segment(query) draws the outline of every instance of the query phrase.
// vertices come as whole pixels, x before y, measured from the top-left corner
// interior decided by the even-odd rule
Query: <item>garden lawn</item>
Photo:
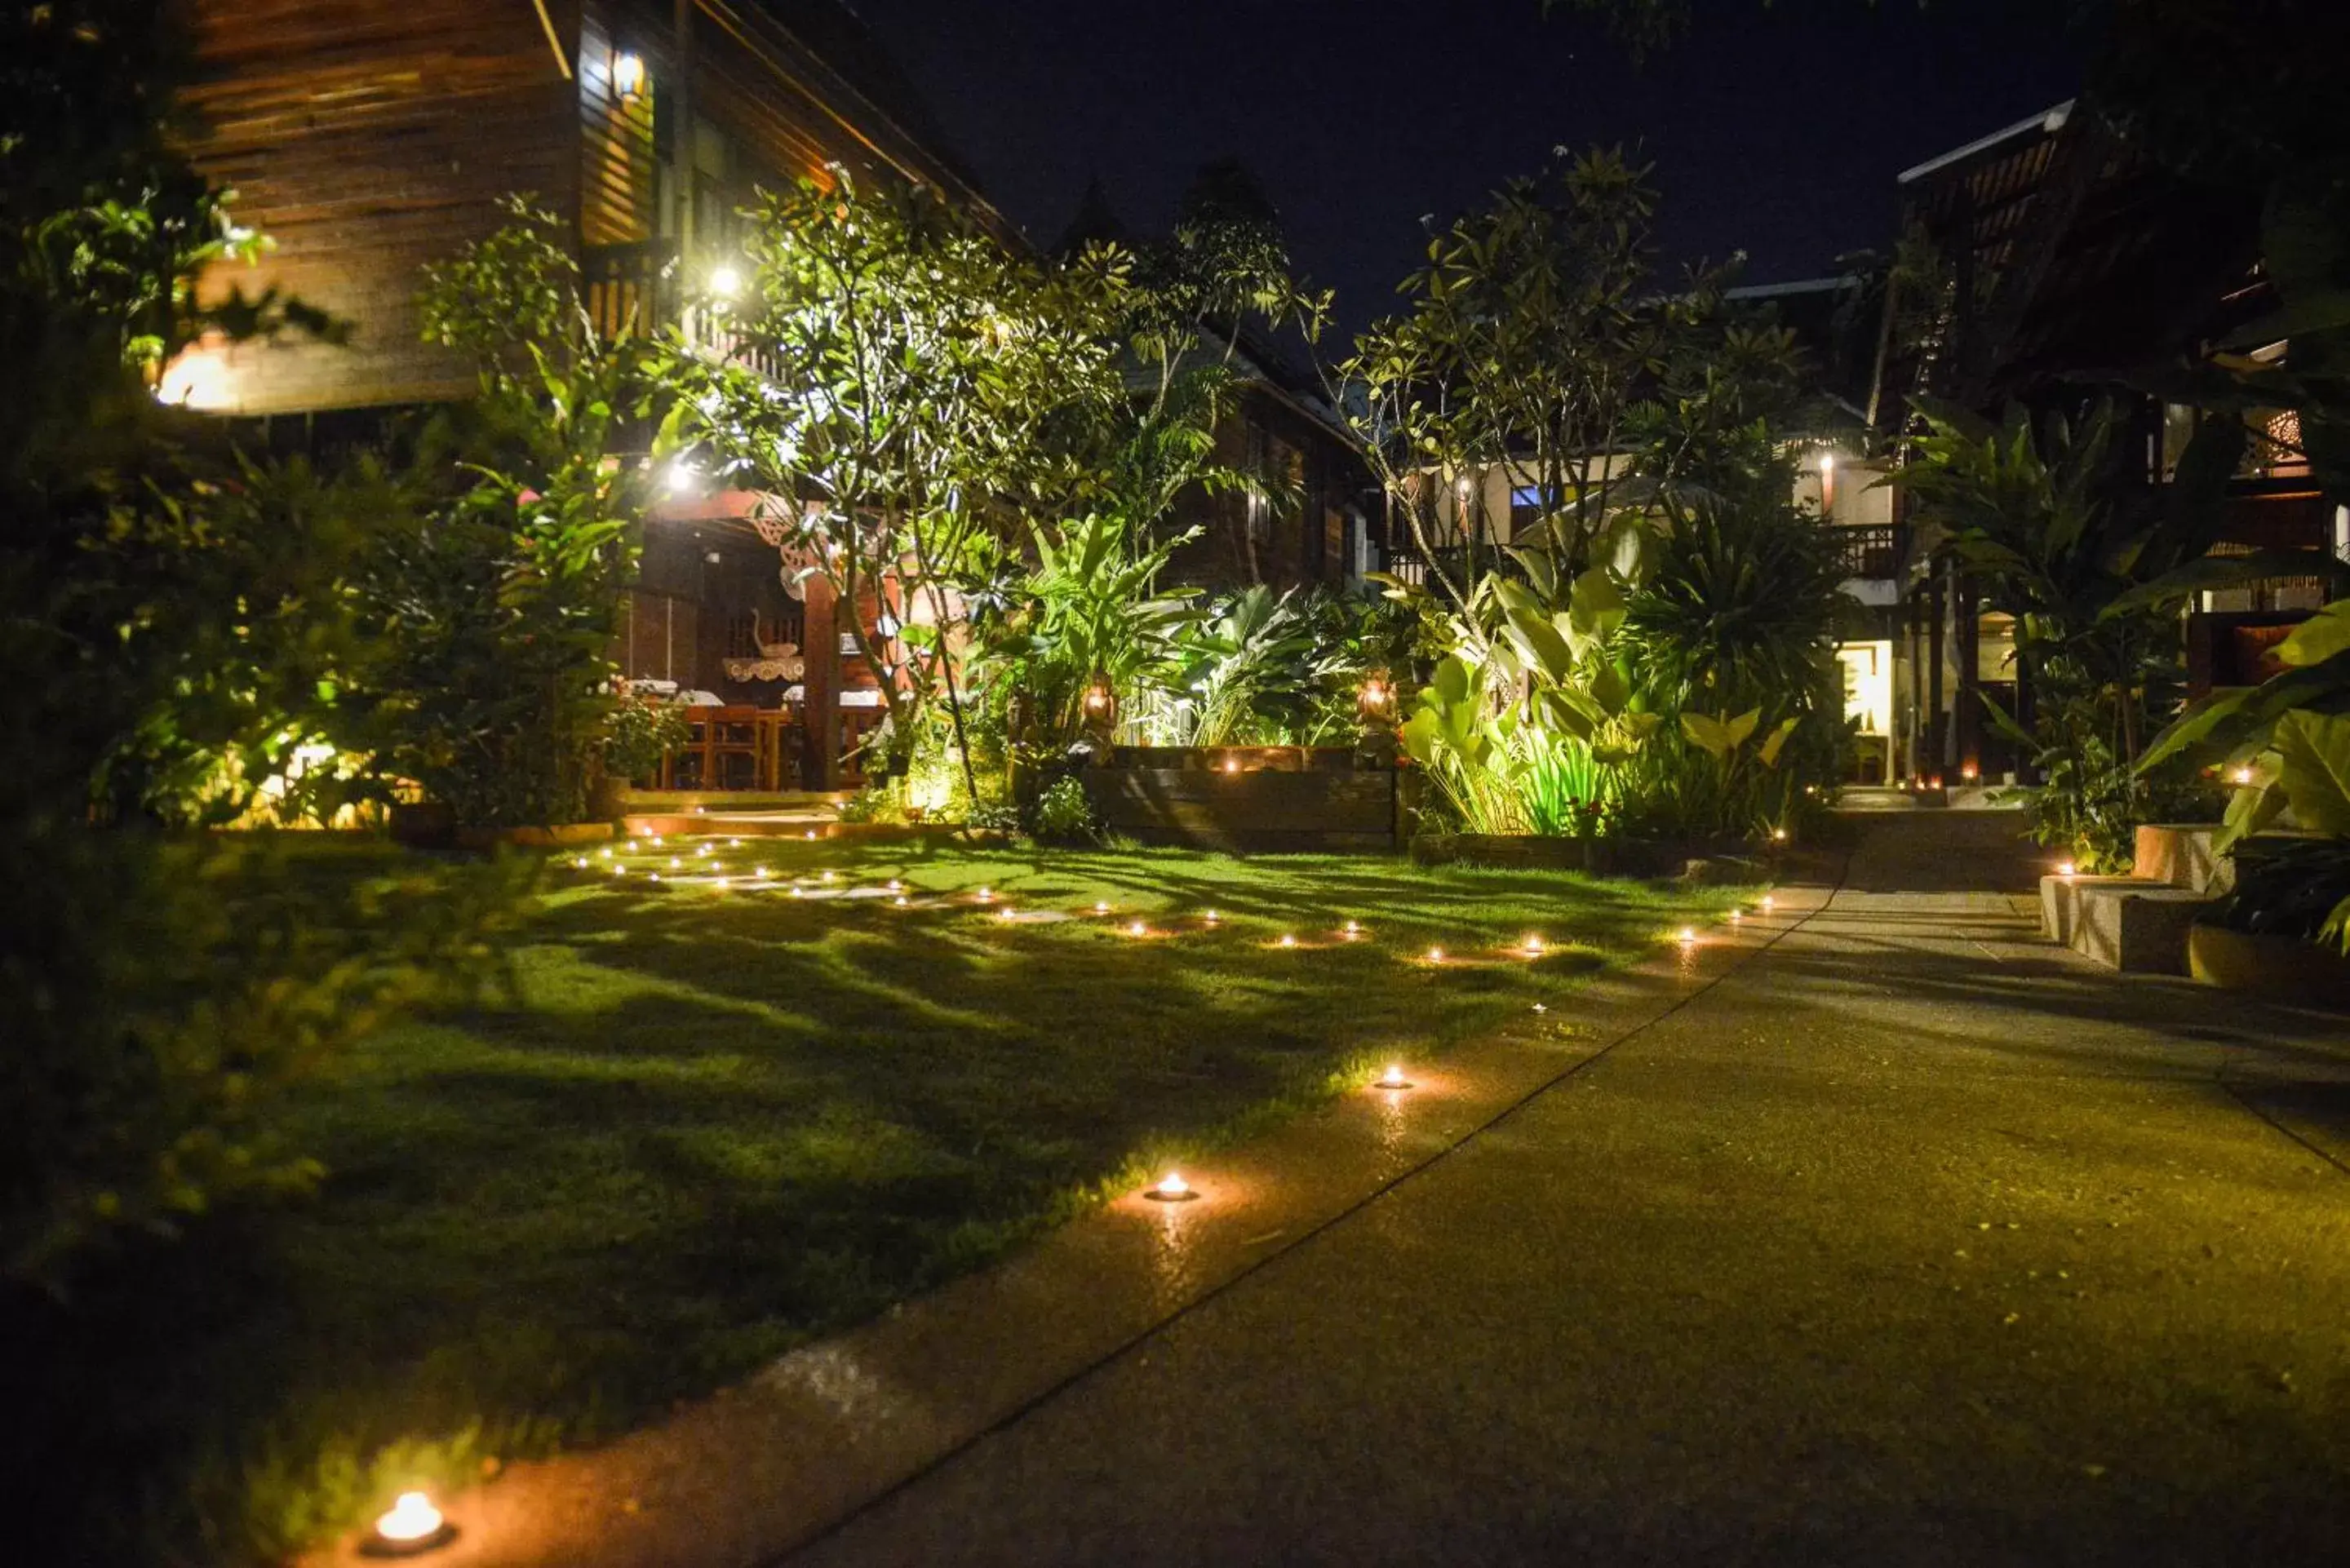
[[[1076,853],[723,837],[633,845],[550,863],[548,893],[514,956],[512,999],[387,1031],[303,1090],[289,1132],[329,1170],[319,1198],[240,1227],[230,1282],[216,1261],[180,1256],[191,1305],[164,1330],[141,1412],[202,1434],[197,1504],[230,1556],[273,1551],[343,1524],[392,1479],[454,1480],[494,1458],[608,1435],[974,1265],[1176,1155],[1227,1139],[1354,1084],[1392,1055],[1424,1061],[1545,999],[1569,1015],[1577,979],[1642,956],[1730,905],[1734,893],[1334,857],[1234,859],[1171,850]]]

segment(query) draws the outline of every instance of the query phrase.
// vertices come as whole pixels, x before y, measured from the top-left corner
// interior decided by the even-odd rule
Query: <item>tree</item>
[[[736,347],[732,363],[682,369],[703,473],[761,496],[758,523],[784,551],[787,570],[827,582],[843,608],[849,639],[878,680],[889,715],[878,744],[890,774],[903,774],[927,703],[942,695],[975,799],[963,703],[951,656],[963,618],[952,585],[980,572],[1008,534],[1007,515],[1039,496],[1064,494],[1072,485],[1069,431],[1091,424],[1119,394],[1107,324],[1126,279],[1113,253],[1093,252],[1057,268],[1014,254],[970,216],[921,186],[864,187],[837,167],[765,198],[746,242],[752,269],[740,301],[712,299]]]

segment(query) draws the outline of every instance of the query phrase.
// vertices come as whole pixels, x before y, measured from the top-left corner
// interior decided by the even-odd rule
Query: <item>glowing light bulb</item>
[[[764,866],[754,867],[754,876],[757,879],[765,880],[769,878],[771,875],[769,868]]]
[[[2063,877],[2073,877],[2076,872],[2075,863],[2068,859],[2059,863],[2057,868],[2057,875]]]
[[[1093,909],[1097,914],[1106,914],[1109,912],[1110,907],[1107,901],[1097,901]]]
[[[1142,920],[1138,919],[1132,922],[1128,929],[1129,936],[1139,938],[1148,935],[1148,928]]]
[[[1239,759],[1228,757],[1223,763],[1223,771],[1228,774],[1237,774],[1240,770]]]
[[[1009,922],[1016,919],[1016,912],[1008,906],[1002,909],[999,913],[1000,921]]]
[[[1523,950],[1528,956],[1539,956],[1545,950],[1543,940],[1539,935],[1529,934],[1523,941]]]
[[[1361,928],[1357,920],[1349,919],[1343,929],[1343,936],[1349,940],[1357,940],[1361,933]]]
[[[1427,961],[1432,964],[1441,964],[1444,961],[1444,953],[1440,947],[1431,947],[1427,952]]]
[[[1284,933],[1279,940],[1278,945],[1285,949],[1294,948],[1297,945],[1295,935],[1289,933]]]
[[[1378,1087],[1388,1090],[1401,1090],[1409,1088],[1413,1085],[1404,1075],[1400,1064],[1390,1063],[1378,1081]]]
[[[422,1490],[400,1493],[392,1508],[376,1519],[372,1532],[373,1542],[397,1554],[415,1553],[442,1543],[456,1532]]]
[[[2232,783],[2240,786],[2250,785],[2253,781],[2253,772],[2250,766],[2238,766],[2230,775]]]
[[[1684,926],[1679,933],[1679,941],[1685,946],[1693,945],[1697,940],[1697,933],[1693,928]]]
[[[1775,905],[1774,897],[1766,894],[1760,900],[1762,909],[1766,912],[1772,911]]]
[[[909,899],[904,895],[900,894],[894,898],[893,902],[895,907],[901,908],[909,907]]]

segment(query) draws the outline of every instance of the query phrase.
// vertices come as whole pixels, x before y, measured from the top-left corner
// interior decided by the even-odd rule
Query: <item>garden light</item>
[[[1227,757],[1223,763],[1223,771],[1229,774],[1237,774],[1240,770],[1239,759],[1232,757]]]
[[[608,860],[612,857],[612,850],[607,846],[598,850],[599,857]]]
[[[1729,912],[1728,919],[1732,924],[1739,923],[1742,919],[1742,910],[1733,907]]]
[[[1963,782],[1970,784],[1976,782],[1979,777],[1979,769],[1976,763],[1970,762],[1961,765],[1960,775]]]
[[[669,860],[669,865],[671,869],[675,869],[680,868],[681,862],[679,857],[673,857]]]
[[[1760,901],[1762,911],[1769,912],[1774,908],[1774,899],[1773,896],[1765,894]]]
[[[1348,940],[1357,940],[1361,934],[1361,929],[1357,920],[1349,919],[1343,928],[1342,936]]]
[[[1532,1011],[1539,1014],[1547,1012],[1547,1005],[1538,1002],[1533,1004]]]
[[[1098,915],[1107,914],[1110,911],[1110,905],[1106,901],[1097,900],[1094,907],[1095,913]]]
[[[739,848],[743,846],[740,838],[730,838],[727,842],[728,848]]]
[[[710,294],[723,299],[732,299],[740,293],[742,286],[741,275],[737,268],[723,265],[712,269],[709,275],[708,284]]]
[[[901,908],[909,907],[909,899],[904,895],[900,894],[894,898],[893,902],[895,907]]]
[[[1400,1064],[1389,1063],[1383,1075],[1376,1081],[1376,1086],[1383,1090],[1399,1091],[1410,1089],[1415,1085],[1405,1077]]]
[[[1295,935],[1289,933],[1284,933],[1279,940],[1278,945],[1285,949],[1294,948],[1297,945]]]
[[[1441,964],[1444,961],[1444,953],[1440,947],[1431,947],[1427,953],[1427,961],[1432,964]]]
[[[2076,867],[2074,862],[2068,859],[2059,863],[2056,869],[2056,873],[2059,877],[2069,878],[2074,877],[2076,873]]]
[[[1357,701],[1358,716],[1367,725],[1382,725],[1393,720],[1395,706],[1395,690],[1384,670],[1374,670],[1367,676],[1358,691]]]
[[[585,869],[589,863],[585,856],[575,857],[575,868]]]
[[[837,879],[837,872],[827,869],[822,875],[822,881],[827,884],[833,884]]]
[[[1204,912],[1203,920],[1206,925],[1212,927],[1218,923],[1219,918],[1216,910],[1211,908]]]
[[[682,496],[695,489],[700,482],[700,476],[690,463],[681,459],[672,462],[667,471],[666,484],[671,496]]]
[[[993,894],[990,888],[983,886],[977,892],[975,896],[978,902],[984,904],[992,901]]]
[[[2250,785],[2253,781],[2253,773],[2251,767],[2241,765],[2234,769],[2230,776],[2232,784],[2241,786]]]
[[[1783,827],[1773,829],[1772,836],[1774,842],[1784,842],[1788,836],[1786,830]]]
[[[1007,905],[999,911],[999,919],[1005,922],[1014,921],[1017,918],[1014,910]]]
[[[768,868],[764,866],[754,867],[754,876],[757,879],[765,880],[769,878],[771,874]]]
[[[1107,729],[1115,724],[1118,709],[1118,702],[1112,684],[1107,674],[1097,673],[1091,680],[1082,700],[1085,718],[1087,723]]]
[[[900,891],[902,887],[900,879],[892,877],[886,885],[886,890],[894,893]]]
[[[660,881],[661,877],[659,872],[651,872],[648,873],[649,880],[656,883]]]
[[[1685,947],[1693,946],[1698,939],[1696,930],[1690,927],[1684,927],[1679,931],[1678,940]]]
[[[1525,939],[1522,948],[1529,957],[1540,957],[1545,949],[1543,940],[1538,934],[1529,934]]]
[[[803,836],[808,841],[813,841],[816,839],[817,835],[815,829],[807,829]]]
[[[665,846],[665,841],[663,836],[656,835],[651,837],[651,845],[657,848]]]
[[[615,877],[625,877],[628,869],[622,865],[616,864],[610,867],[611,873]]]
[[[440,1548],[454,1539],[457,1532],[422,1490],[400,1493],[392,1508],[378,1517],[369,1535],[360,1547],[361,1554],[378,1557],[401,1557],[418,1555]]]
[[[800,898],[805,897],[804,888],[795,883],[790,888],[790,896],[795,898]]]
[[[1141,938],[1148,935],[1148,928],[1144,921],[1138,919],[1131,923],[1128,929],[1129,935],[1136,938]]]
[[[1186,1202],[1196,1199],[1200,1194],[1178,1172],[1170,1170],[1147,1190],[1146,1197],[1155,1201],[1167,1202]]]
[[[646,88],[647,74],[645,63],[641,56],[633,52],[618,52],[612,57],[610,72],[612,86],[617,96],[623,100],[631,100],[641,95]]]
[[[716,878],[713,885],[716,890],[723,892],[729,888],[729,879],[723,876]]]

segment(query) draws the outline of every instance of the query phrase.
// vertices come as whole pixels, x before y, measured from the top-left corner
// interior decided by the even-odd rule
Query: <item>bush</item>
[[[636,781],[656,776],[665,754],[684,747],[691,735],[691,723],[684,708],[677,702],[650,694],[634,693],[624,691],[605,721],[601,757],[606,776],[621,781]]]
[[[1099,841],[1099,822],[1079,779],[1066,774],[1046,788],[1036,802],[1031,831],[1040,842],[1057,844],[1094,844]]]

